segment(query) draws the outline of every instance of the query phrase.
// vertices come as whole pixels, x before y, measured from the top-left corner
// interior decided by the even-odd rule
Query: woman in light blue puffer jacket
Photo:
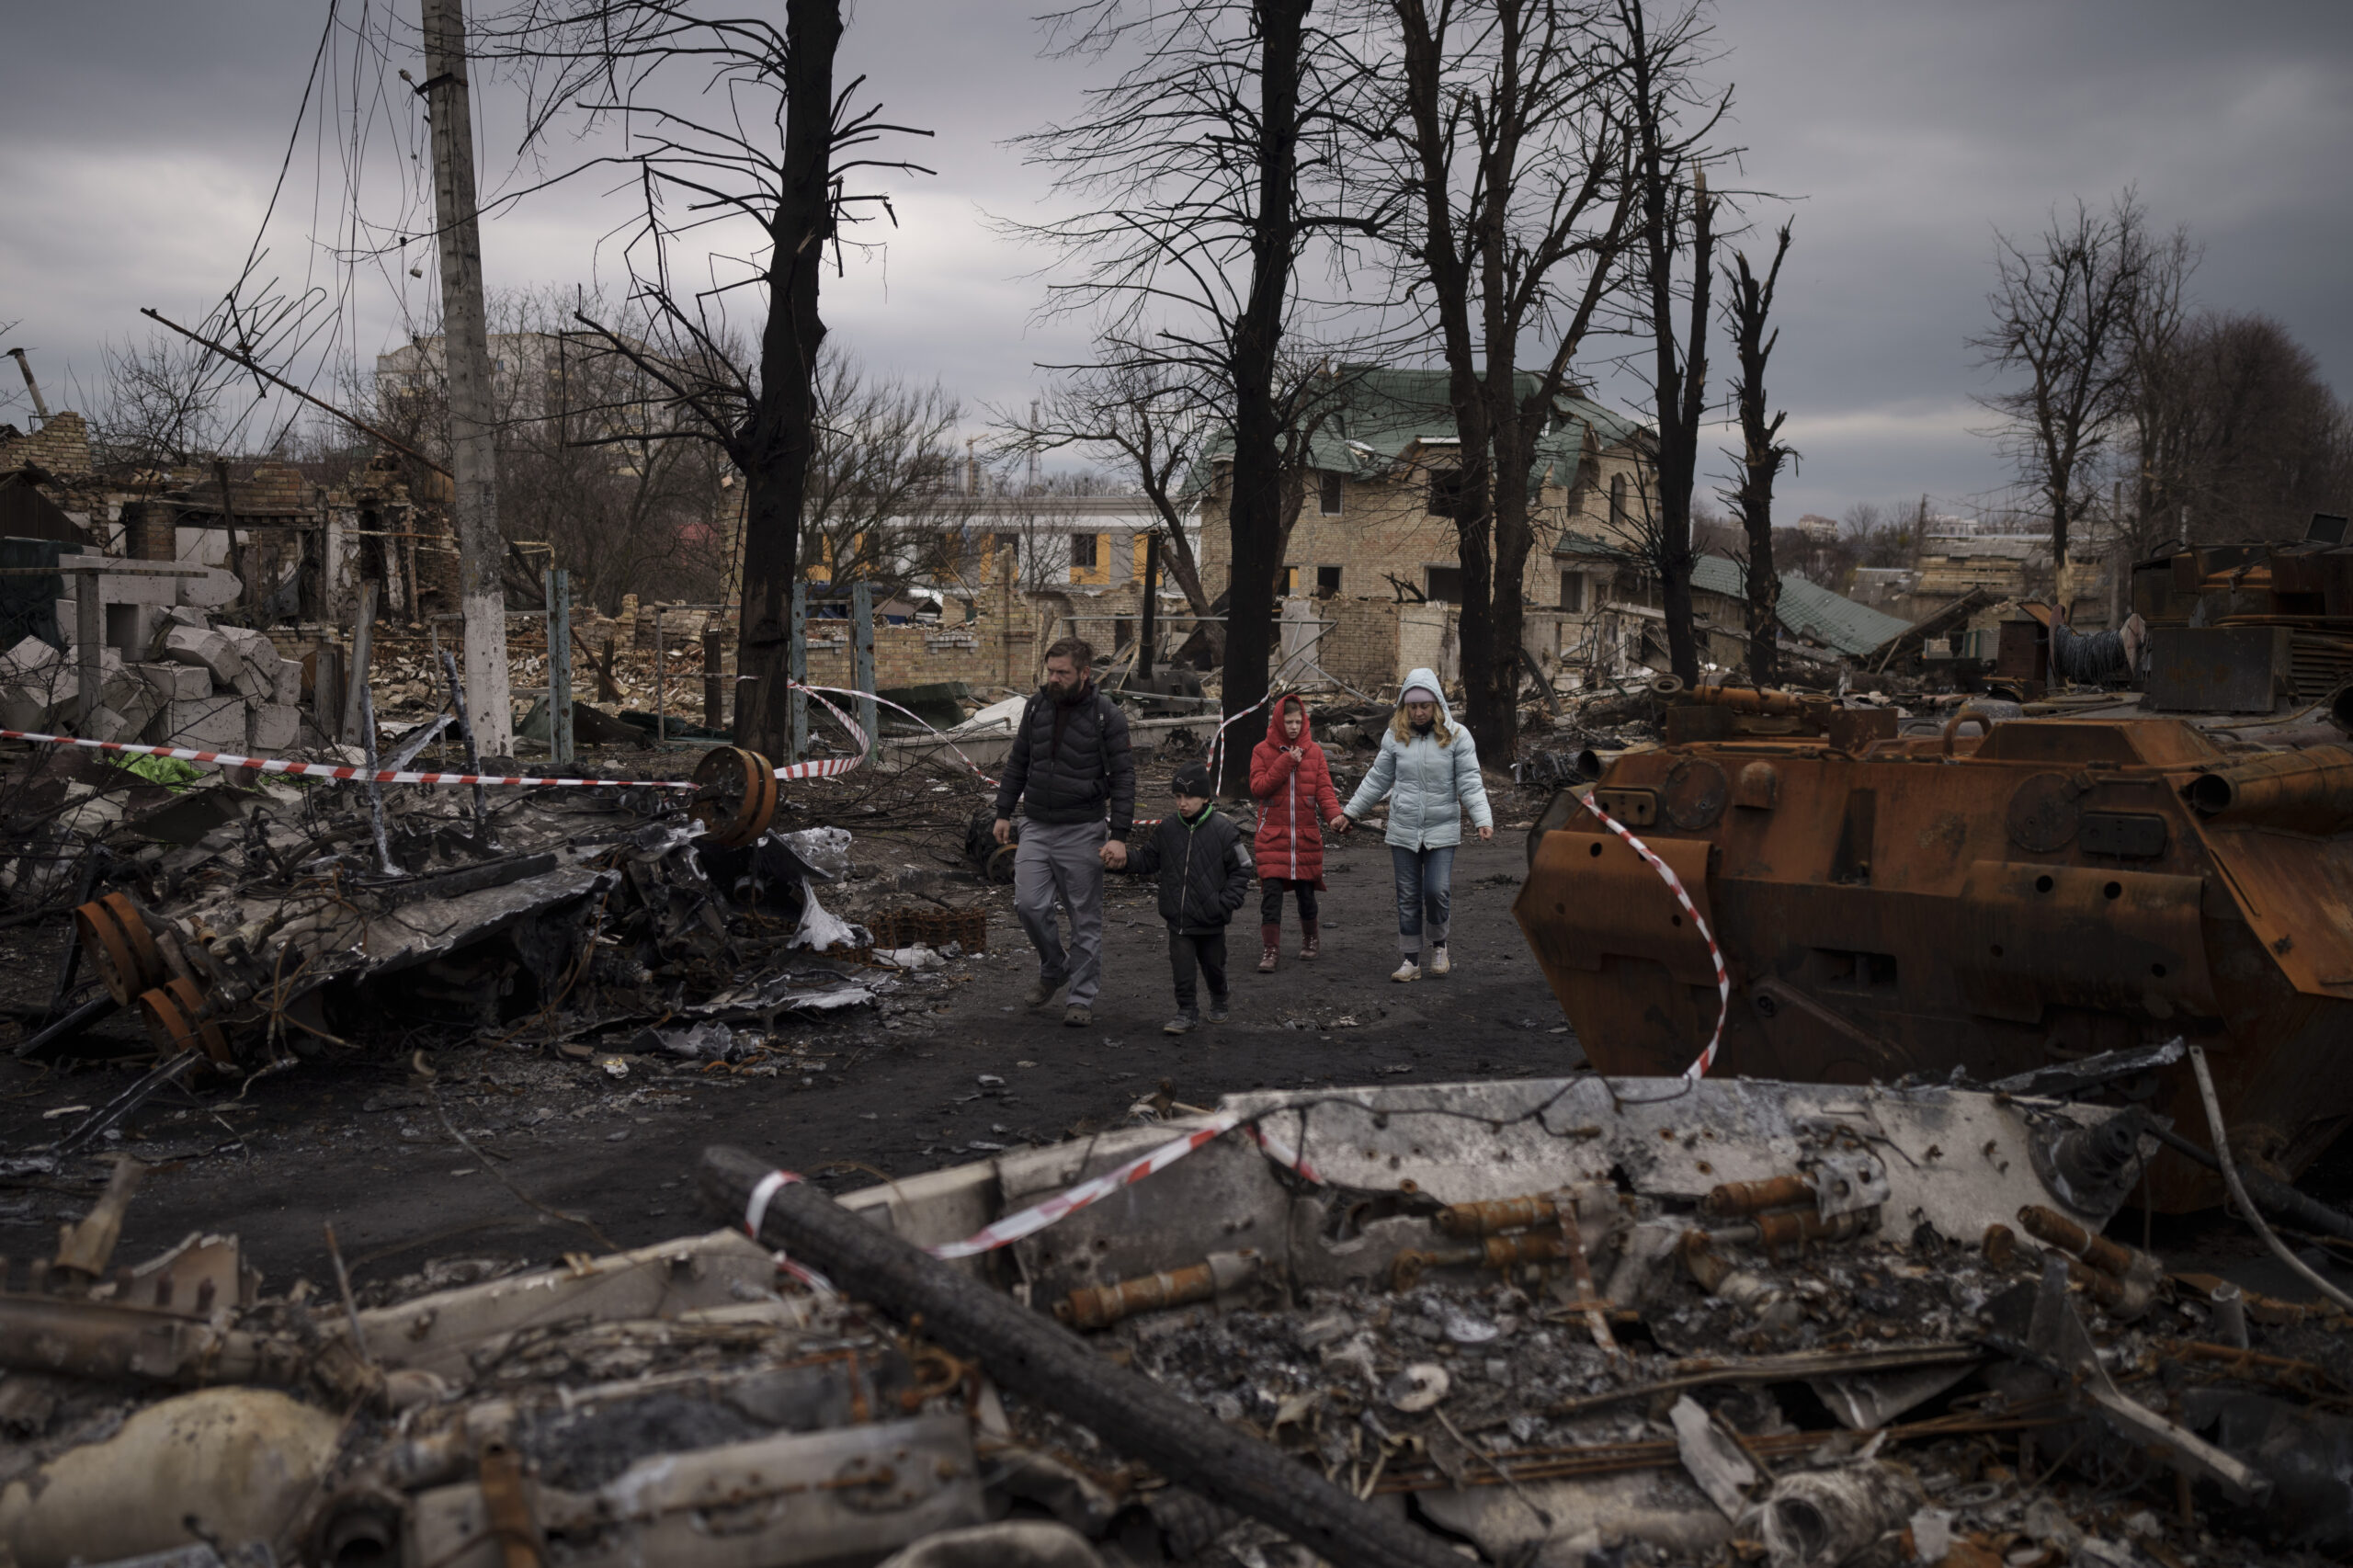
[[[1452,722],[1434,671],[1418,667],[1410,672],[1375,762],[1344,812],[1351,824],[1387,795],[1391,801],[1385,839],[1392,850],[1395,874],[1402,962],[1391,978],[1401,983],[1420,979],[1426,952],[1429,973],[1445,976],[1450,969],[1448,948],[1451,868],[1465,807],[1482,841],[1493,838],[1494,822],[1472,739],[1467,730]]]

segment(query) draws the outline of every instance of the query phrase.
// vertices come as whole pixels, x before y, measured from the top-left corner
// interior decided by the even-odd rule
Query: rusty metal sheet
[[[2143,703],[2155,711],[2270,712],[2280,691],[2292,689],[2291,633],[2288,627],[2159,627],[2151,629],[2148,677]]]
[[[2340,847],[2331,854],[2309,835],[2198,823],[2196,831],[2208,847],[2236,906],[2280,971],[2300,993],[2353,1000],[2353,858]]]
[[[2203,878],[2102,868],[1982,860],[1973,864],[1960,893],[1954,973],[1972,1012],[2035,1024],[2052,1005],[2142,1013],[2167,1021],[2183,1013],[2209,1019],[2220,1014],[2208,969],[2201,922]]]
[[[1606,833],[1566,830],[1545,835],[1513,910],[1540,965],[1597,971],[1609,956],[1657,962],[1679,983],[1714,985],[1715,974],[1709,949],[1659,875],[1620,838]],[[1678,877],[1703,918],[1714,925],[1708,895],[1709,842],[1651,836],[1644,841]],[[1556,924],[1573,904],[1612,912],[1605,926],[1580,926],[1573,935]]]

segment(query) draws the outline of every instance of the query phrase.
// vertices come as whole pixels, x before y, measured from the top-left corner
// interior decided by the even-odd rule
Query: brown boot
[[[1320,922],[1315,919],[1302,919],[1303,940],[1299,957],[1303,960],[1313,960],[1318,956],[1320,949]]]
[[[1264,924],[1262,927],[1262,955],[1257,967],[1259,973],[1271,973],[1277,970],[1279,954],[1279,924]]]

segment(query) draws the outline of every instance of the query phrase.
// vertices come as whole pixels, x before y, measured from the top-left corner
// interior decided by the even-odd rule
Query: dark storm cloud
[[[2341,304],[2353,213],[2353,8],[2340,5],[1889,3],[1885,0],[1733,0],[1718,11],[1719,76],[1736,89],[1730,137],[1746,150],[1738,182],[1792,200],[1754,204],[1752,246],[1784,211],[1798,219],[1773,386],[1805,461],[1784,493],[1795,510],[1929,493],[1950,503],[1997,489],[2006,477],[1968,399],[1985,384],[1963,342],[1982,315],[1995,231],[2031,232],[2053,204],[2135,186],[2155,223],[2188,223],[2203,247],[2202,301],[2275,314],[2353,391],[2353,316]],[[71,368],[91,397],[100,342],[134,334],[141,303],[199,313],[233,278],[267,199],[324,12],[315,2],[17,7],[0,64],[8,153],[0,170],[0,311],[55,381]],[[968,403],[1018,402],[1032,394],[1035,361],[1068,358],[1079,346],[1070,327],[1036,324],[1040,257],[991,233],[983,214],[1029,215],[1048,199],[1042,179],[1003,143],[1069,105],[1087,77],[1084,62],[1039,59],[1039,32],[1004,4],[863,0],[853,17],[846,62],[897,118],[938,132],[906,148],[938,177],[891,176],[900,226],[829,286],[827,314],[843,344],[880,369],[943,385]],[[584,183],[527,202],[488,226],[485,256],[494,285],[565,284],[620,276],[609,232],[627,216],[620,199]],[[335,138],[303,140],[271,244],[280,276],[333,278],[325,249],[306,247],[314,209],[330,237],[342,188]],[[397,284],[421,305],[427,287],[391,266],[362,274],[351,294],[349,345],[372,354],[398,332]],[[388,222],[407,107],[399,83],[359,95],[372,112],[370,212]],[[497,85],[483,84],[486,183],[513,179]],[[347,118],[355,94],[346,74],[331,102]]]

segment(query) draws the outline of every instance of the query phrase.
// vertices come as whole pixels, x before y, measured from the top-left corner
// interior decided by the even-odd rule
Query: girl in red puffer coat
[[[1278,965],[1282,907],[1286,890],[1296,890],[1303,937],[1301,959],[1315,959],[1321,942],[1315,893],[1324,887],[1322,826],[1344,821],[1323,749],[1313,740],[1305,703],[1294,695],[1278,699],[1269,717],[1267,734],[1251,755],[1251,788],[1259,815],[1254,847],[1262,881],[1262,953],[1258,972],[1273,972]]]

